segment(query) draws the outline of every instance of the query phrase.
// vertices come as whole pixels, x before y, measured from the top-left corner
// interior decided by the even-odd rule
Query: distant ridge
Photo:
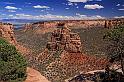
[[[13,24],[15,28],[19,28],[23,26],[24,24],[28,23],[32,23],[40,21],[43,21],[41,20],[35,20],[23,19],[4,19],[0,20],[0,21],[5,23],[9,23]]]
[[[1,20],[0,21],[4,22],[15,23],[13,24],[18,23],[31,23],[41,21],[43,20],[36,20],[24,19],[3,19]]]
[[[27,19],[2,19],[0,20],[1,22],[10,23],[14,23],[12,24],[20,23],[21,25],[21,23],[25,24],[26,23],[30,23],[41,22],[45,21],[43,22],[52,21],[64,21],[64,20],[41,20]],[[109,20],[120,19],[124,19],[124,18],[106,18],[104,19],[81,19],[84,20]],[[66,21],[68,20],[65,20],[65,22]],[[74,21],[73,19],[72,21]]]

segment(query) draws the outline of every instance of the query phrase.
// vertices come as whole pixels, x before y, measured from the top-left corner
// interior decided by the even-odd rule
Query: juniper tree
[[[26,71],[27,63],[23,56],[16,50],[15,46],[14,46],[10,44],[6,41],[4,39],[0,38],[0,81],[11,82],[23,82],[26,78]]]
[[[120,27],[116,27],[110,30],[105,34],[104,39],[108,41],[107,49],[105,50],[107,50],[108,58],[109,58],[111,63],[113,63],[115,61],[120,61],[121,63],[121,67],[124,74],[124,26],[118,26]]]

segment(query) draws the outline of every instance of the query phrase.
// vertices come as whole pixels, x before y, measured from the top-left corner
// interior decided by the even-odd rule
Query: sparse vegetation
[[[33,53],[31,54],[36,54],[34,55],[41,53],[44,49],[46,46],[48,39],[49,33],[44,34],[40,33],[42,34],[37,34],[35,29],[33,30],[31,29],[25,32],[22,30],[15,30],[15,35],[18,42],[23,43],[23,45],[27,48],[31,49]]]
[[[124,26],[120,26],[116,27],[109,29],[108,30],[103,37],[103,38],[107,43],[108,41],[107,47],[106,45],[106,49],[105,51],[108,57],[110,63],[106,66],[105,71],[106,72],[100,73],[96,73],[98,74],[94,77],[96,77],[96,81],[94,82],[124,82],[124,74],[123,76],[124,70],[124,51],[123,53],[124,49]],[[117,68],[111,69],[110,68],[110,67],[115,61],[117,65],[118,62],[121,66]],[[123,70],[121,71],[123,72],[119,71],[116,71],[119,69]]]
[[[104,53],[105,47],[107,44],[107,42],[103,41],[103,38],[102,38],[104,34],[108,29],[107,28],[95,27],[93,28],[79,29],[75,29],[71,30],[79,34],[81,39],[82,44],[82,48],[83,50],[82,51],[86,54],[93,55],[102,56],[100,55],[105,56],[105,51]]]
[[[62,51],[63,50],[53,52],[49,51],[45,51],[40,48],[42,48],[46,47],[47,42],[49,37],[49,33],[43,34],[35,34],[36,29],[32,30],[31,29],[25,32],[21,30],[17,30],[15,31],[17,40],[28,48],[29,48],[34,51],[33,52],[32,60],[28,60],[29,64],[29,66],[31,66],[39,71],[46,77],[53,82],[63,82],[64,80],[70,78],[68,77],[73,77],[75,75],[79,74],[79,72],[83,69],[84,66],[83,64],[79,66],[80,65],[69,65],[71,66],[66,65],[58,59],[61,59],[59,58]],[[102,54],[103,51],[100,49],[104,49],[104,42],[102,37],[105,30],[107,29],[103,28],[92,28],[88,29],[73,29],[73,32],[75,32],[79,34],[81,38],[83,50],[81,50],[87,54],[95,55],[94,54],[98,55]],[[87,64],[89,60],[87,62],[85,65],[88,66]],[[35,59],[38,58],[38,61]],[[40,46],[37,46],[38,45]]]
[[[75,33],[78,33],[80,36],[82,44],[82,49],[83,49],[82,51],[87,54],[95,55],[99,55],[97,56],[101,55],[99,54],[103,55],[105,54],[104,51],[106,43],[104,42],[102,37],[105,31],[109,29],[106,28],[96,27],[97,28],[93,27],[95,28],[83,29],[84,28],[80,29],[75,29],[71,30]],[[42,34],[43,33],[39,34],[34,33],[36,32],[35,28],[34,30],[29,29],[31,30],[29,30],[25,32],[21,30],[15,30],[15,34],[18,42],[23,43],[24,46],[31,49],[34,53],[34,54],[38,54],[42,52],[46,46],[47,42],[49,38],[50,33]]]
[[[111,63],[116,62],[114,61],[119,61],[121,63],[121,67],[124,74],[124,26],[118,26],[120,27],[115,27],[117,28],[112,29],[109,31],[107,33],[104,37],[104,39],[108,41],[109,43],[107,46],[106,52],[107,50],[108,58],[109,58]]]

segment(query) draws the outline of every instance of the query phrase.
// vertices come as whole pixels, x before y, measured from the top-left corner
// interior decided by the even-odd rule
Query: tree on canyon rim
[[[15,46],[14,46],[10,44],[5,40],[1,38],[0,39],[0,81],[11,82],[23,82],[26,78],[27,75],[26,74],[27,63],[23,56],[16,50]]]
[[[110,58],[110,62],[113,63],[115,61],[119,61],[121,63],[121,67],[124,75],[124,26],[120,26],[110,29],[109,30],[106,34],[105,33],[104,39],[108,41],[107,49],[105,50],[107,50],[108,58]]]

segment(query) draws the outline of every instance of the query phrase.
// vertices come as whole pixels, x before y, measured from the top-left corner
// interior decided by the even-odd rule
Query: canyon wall
[[[124,18],[119,18],[121,19],[115,19],[107,20],[105,21],[105,25],[103,25],[107,28],[116,27],[117,26],[124,25]]]
[[[0,22],[0,37],[1,37],[7,40],[10,44],[14,45],[17,49],[18,51],[19,49],[19,53],[20,51],[23,55],[27,55],[30,54],[31,51],[23,46],[24,45],[20,45],[17,41],[15,37],[14,31],[14,27],[13,24],[8,23],[4,23]]]
[[[31,28],[31,29],[38,28],[51,28],[58,27],[56,26],[60,23],[65,23],[66,26],[70,28],[88,28],[97,27],[101,27],[110,28],[114,26],[115,28],[115,26],[124,25],[124,19],[100,19],[102,20],[98,19],[100,20],[64,20],[54,21],[50,21],[38,22],[30,24],[25,24],[24,28],[26,29],[24,30],[27,30]]]
[[[0,37],[3,37],[4,38],[12,44],[14,45],[18,43],[17,42],[14,36],[14,31],[13,33],[14,29],[14,28],[12,24],[8,23],[0,23]]]

